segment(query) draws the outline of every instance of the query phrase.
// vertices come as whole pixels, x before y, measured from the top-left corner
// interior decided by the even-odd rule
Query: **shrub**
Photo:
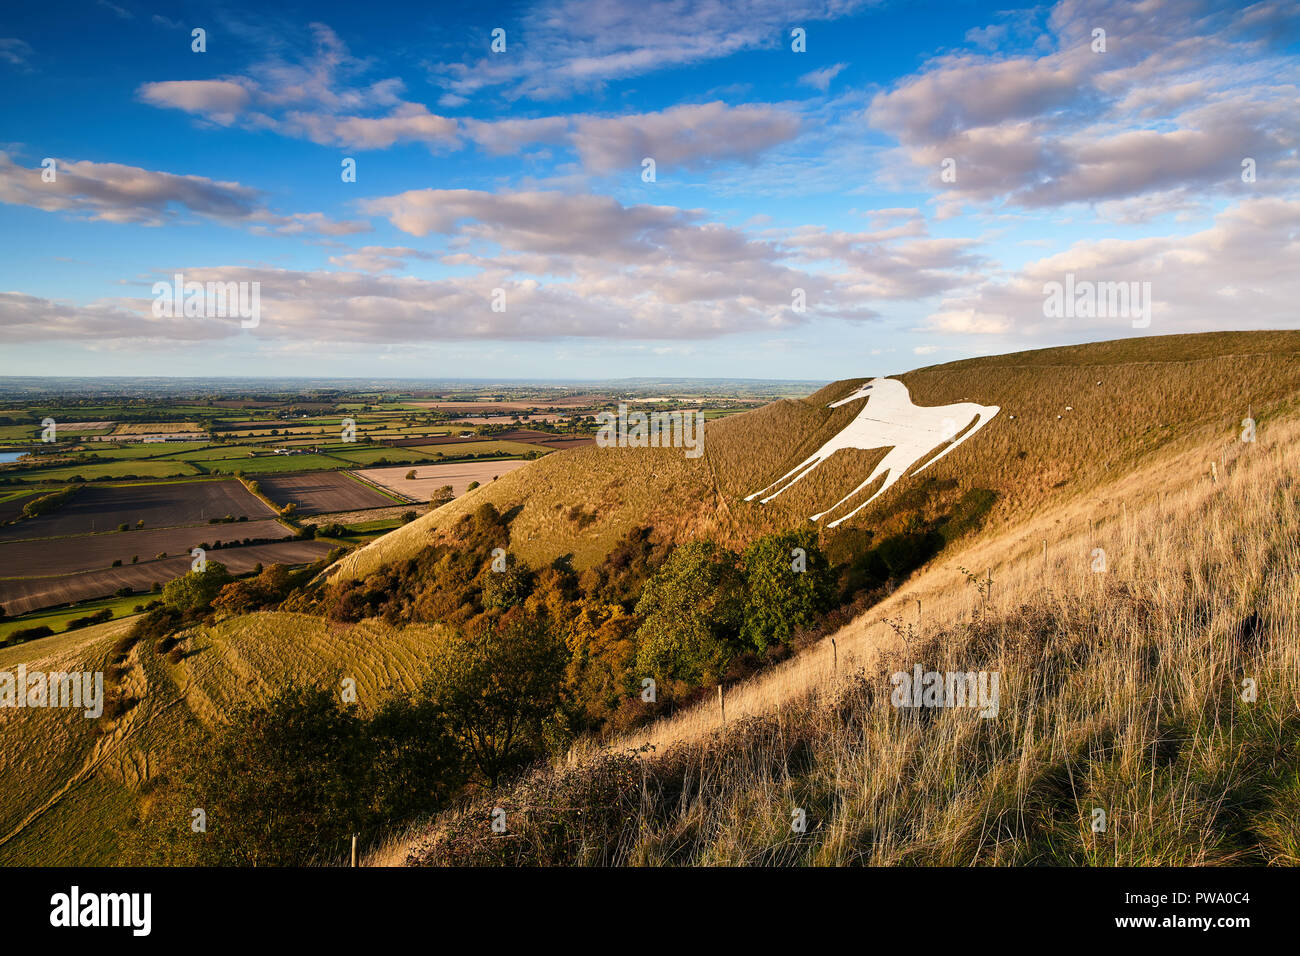
[[[240,710],[215,737],[196,740],[174,761],[184,771],[157,796],[154,811],[122,834],[130,861],[245,866],[305,865],[344,851],[351,833],[372,838],[383,829],[440,807],[461,781],[459,757],[435,707],[402,698],[389,701],[369,720],[327,688],[289,686],[278,691],[269,701]],[[197,836],[173,821],[189,818],[190,808],[200,806],[208,810],[208,832]]]
[[[569,653],[544,616],[523,613],[517,610],[494,622],[484,623],[461,634],[444,637],[434,647],[432,671],[423,688],[428,700],[441,711],[472,762],[489,784],[495,786],[504,773],[518,768],[544,750],[548,725],[552,725],[560,703],[561,685]]]

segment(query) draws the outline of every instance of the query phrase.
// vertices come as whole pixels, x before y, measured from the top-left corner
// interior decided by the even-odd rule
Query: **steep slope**
[[[884,603],[799,657],[728,691],[724,721],[714,700],[596,750],[590,749],[394,839],[368,861],[373,865],[427,864],[872,865],[1298,865],[1300,833],[1294,810],[1300,791],[1300,480],[1293,448],[1300,439],[1300,414],[1292,413],[1261,428],[1254,443],[1210,439],[1099,486],[1097,497],[1050,507],[922,572]],[[910,711],[894,706],[892,673],[929,670],[996,673],[1000,678],[995,714],[957,706]],[[495,839],[485,821],[498,805],[515,821],[509,845]],[[805,813],[806,829],[792,834],[791,809]],[[971,582],[959,566],[979,570]]]
[[[918,476],[907,476],[831,534],[868,529],[879,535],[950,510],[973,489],[993,492],[988,524],[999,527],[1046,503],[1085,494],[1133,468],[1160,449],[1188,448],[1211,437],[1232,440],[1249,412],[1261,423],[1294,405],[1300,388],[1300,332],[1255,332],[1149,337],[980,358],[920,369],[898,376],[919,407],[973,402],[1002,409],[984,428]],[[767,505],[744,498],[774,482],[847,426],[865,408],[870,415],[870,398],[829,409],[868,380],[835,382],[803,400],[786,400],[708,425],[702,458],[687,459],[680,449],[585,448],[553,454],[470,493],[344,558],[329,573],[334,580],[363,577],[385,564],[414,555],[443,529],[487,502],[513,517],[510,548],[535,567],[569,554],[578,569],[598,561],[628,528],[647,525],[674,541],[709,534],[732,546],[771,530],[801,524],[854,490],[885,455],[885,450],[844,449]],[[824,526],[875,493],[879,480],[820,523]]]

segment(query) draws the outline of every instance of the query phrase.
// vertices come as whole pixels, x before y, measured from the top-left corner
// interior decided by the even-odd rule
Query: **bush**
[[[495,570],[491,564],[483,575],[482,604],[485,608],[505,610],[522,603],[528,596],[531,591],[531,572],[527,565],[521,562],[510,560],[508,555],[504,559],[505,566],[503,570]]]
[[[459,738],[468,757],[489,784],[495,786],[506,772],[516,769],[544,751],[548,728],[554,727],[568,651],[545,617],[515,610],[494,623],[484,623],[458,635],[443,637],[434,647],[432,673],[423,688],[429,702],[445,715],[449,728]]]
[[[111,609],[104,608],[92,614],[70,620],[65,627],[65,631],[70,631],[105,622],[113,619],[113,613]]]

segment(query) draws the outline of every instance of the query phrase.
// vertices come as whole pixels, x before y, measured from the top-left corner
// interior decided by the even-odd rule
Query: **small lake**
[[[19,459],[25,453],[9,452],[0,452],[0,463],[4,463],[13,462]]]

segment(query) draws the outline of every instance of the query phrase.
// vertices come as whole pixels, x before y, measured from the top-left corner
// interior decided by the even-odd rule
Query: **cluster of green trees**
[[[74,477],[71,483],[58,491],[38,497],[26,503],[22,510],[22,516],[28,518],[37,517],[51,512],[59,508],[81,489],[82,485],[78,482],[78,478]]]
[[[751,652],[762,655],[775,645],[789,645],[799,630],[812,627],[833,602],[836,594],[835,573],[817,543],[816,533],[808,529],[764,535],[739,554],[703,540],[678,547],[649,581],[635,609],[641,623],[636,633],[638,670],[661,681],[681,681],[693,686],[721,679],[737,656]]]

